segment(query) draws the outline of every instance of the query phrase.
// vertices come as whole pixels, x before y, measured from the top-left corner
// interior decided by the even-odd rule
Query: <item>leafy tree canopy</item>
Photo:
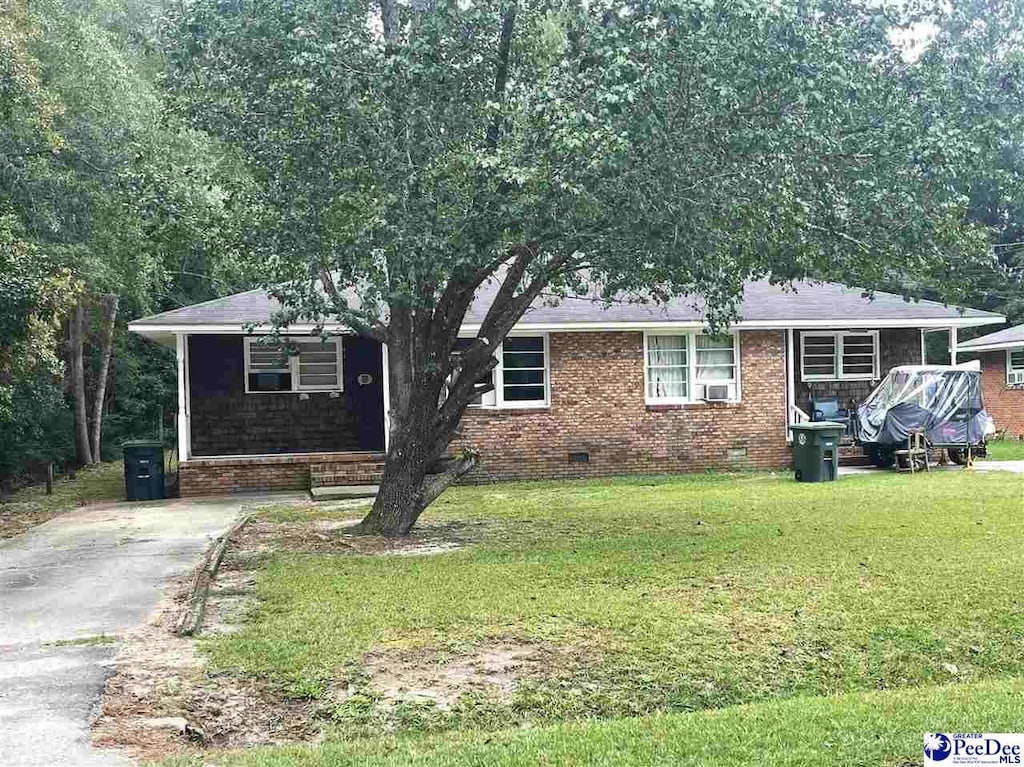
[[[297,0],[281,3],[198,0],[180,12],[168,81],[183,113],[235,151],[253,183],[232,201],[252,217],[246,247],[287,309],[281,323],[300,315],[335,318],[389,343],[392,431],[385,481],[366,528],[399,533],[470,461],[442,471],[436,467],[495,347],[537,295],[596,288],[608,299],[697,293],[707,297],[712,324],[730,319],[744,279],[766,275],[778,281],[809,275],[869,287],[899,285],[910,294],[932,287],[949,299],[962,298],[990,259],[985,228],[965,217],[971,196],[958,182],[979,156],[974,121],[986,125],[990,114],[934,98],[936,88],[890,42],[892,29],[908,21],[901,8],[883,3],[668,0],[547,3],[534,0],[473,0],[458,3]],[[475,288],[492,278],[503,284],[474,344],[454,354],[455,337]]]

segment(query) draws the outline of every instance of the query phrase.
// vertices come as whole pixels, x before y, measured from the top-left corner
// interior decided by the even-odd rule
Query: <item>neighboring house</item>
[[[794,292],[759,281],[746,284],[739,320],[726,333],[707,334],[697,300],[677,299],[665,306],[630,303],[601,304],[585,298],[537,301],[498,351],[493,390],[465,414],[455,443],[480,450],[481,464],[469,478],[477,480],[678,472],[731,468],[781,468],[791,463],[787,424],[807,418],[812,398],[837,396],[843,406],[863,399],[892,366],[923,362],[922,331],[977,326],[1003,322],[1000,315],[876,293],[872,301],[842,285],[799,283]],[[130,330],[176,349],[178,361],[180,488],[184,496],[254,489],[298,489],[320,484],[368,484],[378,479],[386,441],[388,389],[386,347],[336,326],[327,329],[340,335],[326,344],[307,337],[312,327],[294,324],[289,330],[299,342],[299,354],[288,358],[245,332],[254,323],[267,323],[277,304],[261,291],[251,291],[131,322]],[[462,329],[467,338],[476,334],[495,286],[481,289]]]
[[[957,344],[957,353],[978,358],[983,371],[982,382],[985,406],[994,421],[997,430],[1004,431],[1011,436],[1024,438],[1024,325],[1018,325]]]

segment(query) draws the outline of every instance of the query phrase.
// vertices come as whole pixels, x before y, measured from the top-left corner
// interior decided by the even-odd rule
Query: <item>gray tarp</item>
[[[932,444],[979,444],[992,429],[992,422],[984,409],[981,394],[981,371],[944,366],[903,366],[893,368],[867,399],[857,407],[855,437],[862,443],[894,446],[904,444],[911,432],[923,432]]]

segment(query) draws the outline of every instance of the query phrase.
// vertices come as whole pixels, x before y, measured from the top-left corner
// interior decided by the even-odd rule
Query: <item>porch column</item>
[[[178,455],[179,461],[187,461],[190,457],[190,422],[188,356],[188,334],[178,333],[176,337],[176,352],[178,395],[177,427],[178,437]]]
[[[789,437],[789,424],[793,419],[793,409],[795,405],[795,366],[796,362],[795,353],[794,330],[790,327],[786,331],[786,430],[787,440]]]
[[[957,350],[956,348],[958,344],[958,328],[952,325],[949,329],[949,342],[950,364],[953,365],[957,365]]]
[[[390,397],[389,374],[389,364],[388,347],[386,343],[382,343],[382,374],[383,396],[383,416],[384,432],[385,452],[389,450],[390,436]]]

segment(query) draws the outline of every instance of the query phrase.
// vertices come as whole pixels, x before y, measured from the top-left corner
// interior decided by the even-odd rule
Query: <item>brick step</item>
[[[381,481],[384,465],[383,461],[349,461],[315,464],[310,464],[309,470],[310,488],[346,486],[362,486],[377,485]]]
[[[839,451],[839,462],[841,466],[866,466],[871,465],[870,457],[866,449],[860,446],[854,445],[841,445]]]

